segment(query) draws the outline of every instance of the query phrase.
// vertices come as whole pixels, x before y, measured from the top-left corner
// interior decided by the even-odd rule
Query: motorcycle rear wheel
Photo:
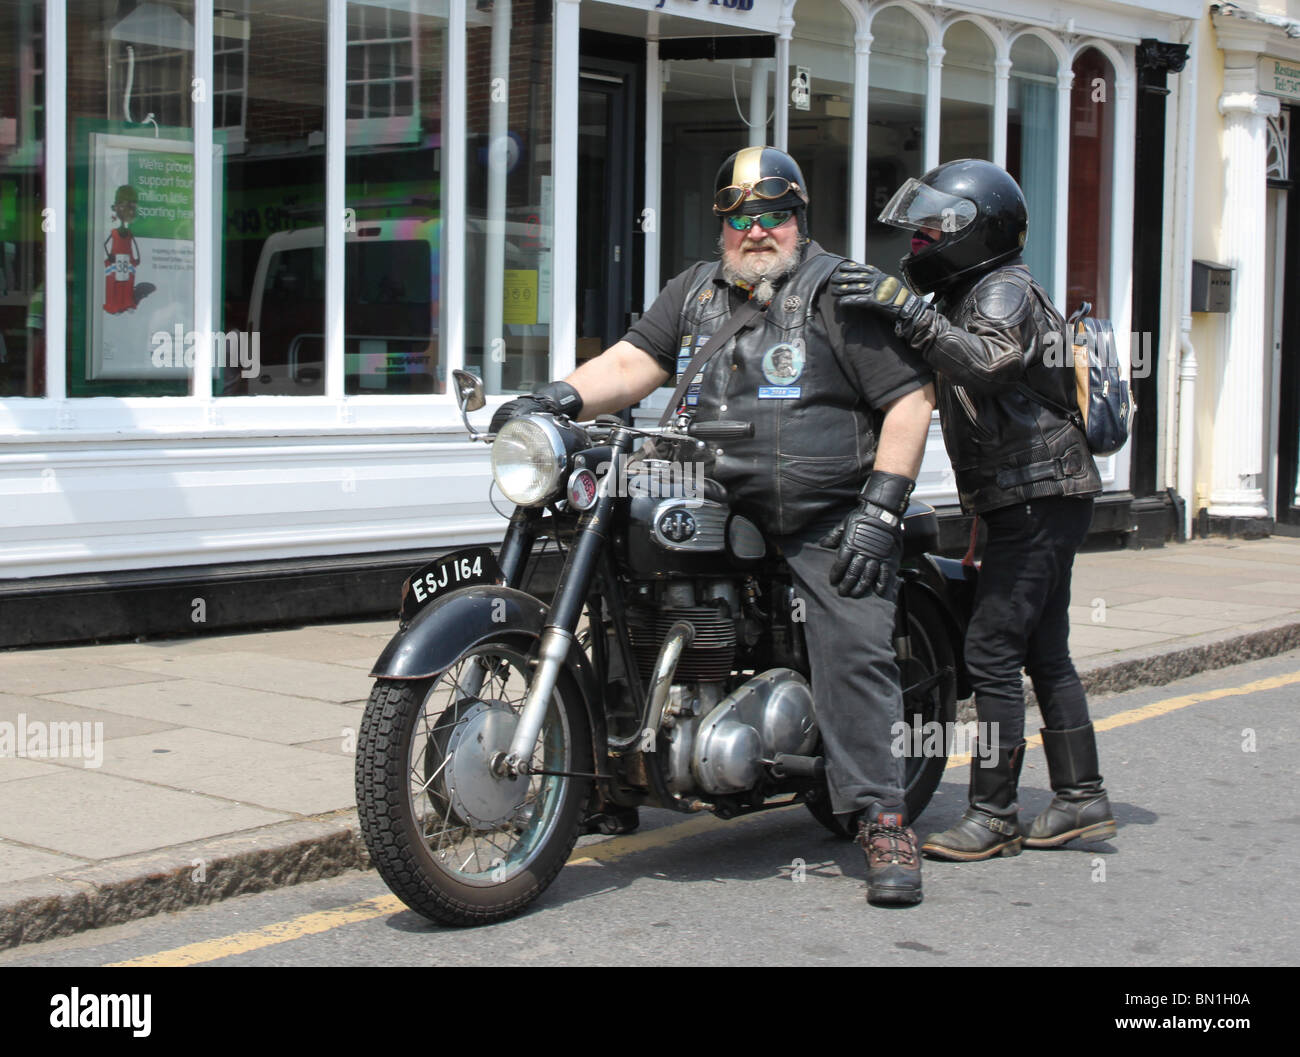
[[[495,751],[505,751],[523,705],[531,670],[519,643],[483,643],[465,653],[446,671],[432,678],[408,681],[377,679],[360,728],[355,771],[360,826],[373,863],[391,890],[413,910],[432,921],[456,927],[501,921],[522,911],[549,886],[573,850],[592,779],[531,774],[512,780],[493,777],[486,763]],[[532,759],[533,770],[591,773],[593,762],[589,722],[581,697],[567,674],[561,672]]]
[[[913,744],[911,732],[919,725],[937,722],[945,737],[956,714],[956,683],[954,651],[943,619],[926,596],[915,590],[906,601],[912,654],[909,660],[897,659],[903,692],[904,718],[909,727],[908,746]],[[931,799],[941,780],[947,763],[946,750],[938,755],[909,756],[905,763],[904,798],[909,825],[918,818]],[[845,826],[842,818],[833,812],[828,792],[824,786],[805,802],[811,814],[828,830],[842,839],[853,839],[857,835]],[[946,669],[947,673],[927,689],[924,684]],[[899,635],[903,629],[896,627],[895,634]]]

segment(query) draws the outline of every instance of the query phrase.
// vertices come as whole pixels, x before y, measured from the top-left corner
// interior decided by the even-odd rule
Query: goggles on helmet
[[[726,223],[736,231],[748,232],[756,221],[763,230],[771,230],[781,226],[788,222],[794,214],[792,210],[780,210],[762,214],[758,216],[740,215],[730,215],[725,218]]]
[[[880,222],[901,228],[915,230],[930,228],[946,233],[961,231],[976,218],[977,208],[972,201],[940,191],[911,177],[900,188],[879,215]]]
[[[761,179],[752,184],[732,185],[721,188],[715,195],[715,213],[729,213],[741,206],[747,198],[752,197],[765,200],[774,200],[782,197],[792,191],[806,202],[808,197],[799,184],[782,177],[773,176]]]

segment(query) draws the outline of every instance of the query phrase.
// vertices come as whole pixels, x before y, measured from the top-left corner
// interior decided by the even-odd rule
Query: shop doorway
[[[636,139],[638,124],[636,106],[638,67],[632,63],[585,55],[580,60],[578,119],[579,127],[577,248],[577,359],[581,361],[598,354],[619,339],[628,327],[635,269],[641,255],[640,246],[633,243],[637,196]]]
[[[1300,300],[1287,295],[1300,275],[1300,203],[1292,194],[1300,151],[1295,134],[1296,107],[1282,107],[1281,118],[1270,131],[1267,257],[1270,281],[1265,324],[1265,334],[1275,371],[1278,396],[1273,426],[1275,525],[1279,534],[1300,535]]]

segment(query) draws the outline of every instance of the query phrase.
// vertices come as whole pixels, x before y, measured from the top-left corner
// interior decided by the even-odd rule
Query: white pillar
[[[793,19],[783,15],[779,23],[779,35],[776,40],[775,97],[775,121],[772,145],[784,151],[788,150],[788,129],[790,94],[791,93],[789,57],[790,41],[794,24]]]
[[[933,43],[927,47],[928,71],[925,116],[925,145],[924,170],[929,171],[940,163],[940,123],[942,100],[942,68],[945,49],[941,44]]]
[[[644,175],[645,197],[641,218],[644,246],[643,306],[648,309],[660,291],[660,190],[662,166],[662,65],[659,55],[659,40],[652,36],[647,42],[645,125],[646,129],[645,150],[646,166]],[[657,28],[657,16],[652,16]]]
[[[751,61],[751,78],[749,108],[749,133],[748,146],[765,146],[767,142],[767,127],[768,113],[767,90],[769,74],[771,65],[768,59],[756,58]]]
[[[1135,78],[1130,71],[1117,67],[1115,75],[1115,117],[1112,157],[1112,187],[1110,247],[1111,256],[1110,279],[1110,313],[1115,335],[1116,351],[1127,376],[1131,377],[1132,333],[1132,266],[1134,211],[1134,183],[1133,146],[1135,142],[1136,114]],[[1121,489],[1129,487],[1133,444],[1128,444],[1110,458],[1113,474],[1113,488]],[[1131,70],[1135,64],[1130,46],[1127,55]],[[1148,413],[1155,414],[1156,408],[1147,408]]]
[[[66,254],[67,234],[64,225],[68,223],[66,150],[67,136],[65,87],[67,77],[66,44],[67,14],[65,0],[47,0],[45,8],[45,126],[44,130],[45,166],[45,212],[43,219],[45,254],[44,298],[45,350],[45,390],[43,395],[53,402],[62,402],[66,399],[67,329],[67,298],[69,289]],[[60,422],[72,422],[69,410],[65,416],[60,415]],[[32,379],[29,375],[27,382],[30,391]]]
[[[1225,91],[1218,103],[1224,118],[1225,199],[1221,250],[1225,263],[1234,268],[1232,302],[1227,323],[1227,341],[1215,416],[1210,516],[1267,518],[1267,508],[1261,488],[1264,465],[1263,430],[1266,328],[1265,316],[1267,269],[1265,258],[1266,234],[1266,117],[1278,114],[1278,100],[1256,93],[1254,64],[1242,69],[1225,69]]]
[[[995,71],[992,152],[992,161],[998,166],[1006,168],[1007,149],[1007,133],[1009,98],[1009,78],[1012,64],[1008,56],[999,56],[995,61]]]
[[[1074,75],[1068,61],[1058,73],[1057,126],[1057,145],[1055,231],[1054,247],[1055,251],[1053,300],[1068,312],[1071,308],[1066,307],[1069,225],[1070,132],[1071,96]]]
[[[868,89],[870,53],[873,36],[867,29],[859,28],[855,33],[855,63],[851,145],[851,172],[849,194],[849,214],[850,220],[849,253],[855,260],[866,260],[866,231],[868,222],[867,179],[869,124],[868,117],[869,95]]]
[[[483,368],[485,391],[493,395],[502,391],[502,362],[498,350],[504,350],[504,283],[506,204],[506,186],[509,158],[508,126],[512,13],[512,0],[495,0],[492,11],[490,58],[490,84],[486,226],[484,237],[484,271],[482,295],[484,303]],[[557,23],[556,40],[558,47],[559,35]],[[558,135],[559,123],[553,126]]]
[[[553,109],[553,245],[551,339],[551,378],[563,378],[573,371],[576,362],[577,225],[579,65],[576,60],[579,32],[579,0],[556,0],[553,33],[553,59],[555,74]]]
[[[190,386],[191,396],[209,401],[213,394],[213,375],[214,259],[217,251],[213,218],[214,187],[212,161],[213,143],[213,0],[197,0],[194,9],[194,78],[203,91],[193,94],[193,179],[194,209],[193,232],[193,331],[203,337],[196,346]]]
[[[466,232],[464,219],[467,211],[466,166],[466,94],[463,88],[467,81],[466,0],[448,0],[449,19],[447,66],[444,74],[443,109],[444,133],[442,176],[442,268],[441,301],[439,308],[440,350],[446,371],[446,383],[450,392],[452,368],[465,368]]]

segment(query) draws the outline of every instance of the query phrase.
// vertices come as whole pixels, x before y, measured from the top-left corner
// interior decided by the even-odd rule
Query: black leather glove
[[[830,280],[831,292],[843,306],[865,308],[885,314],[895,323],[896,331],[905,337],[910,336],[910,331],[923,315],[934,310],[921,296],[912,291],[899,279],[872,266],[844,260],[837,268]]]
[[[821,546],[839,550],[829,576],[831,585],[837,585],[839,596],[859,598],[871,590],[891,601],[897,597],[897,576],[903,549],[903,520],[915,482],[911,479],[882,471],[873,471],[861,492],[859,505],[839,526],[820,541]]]
[[[552,381],[538,388],[530,395],[518,397],[503,404],[494,412],[488,431],[496,434],[510,419],[535,412],[545,412],[555,414],[563,414],[572,419],[577,419],[583,407],[582,397],[572,385],[563,381]]]

